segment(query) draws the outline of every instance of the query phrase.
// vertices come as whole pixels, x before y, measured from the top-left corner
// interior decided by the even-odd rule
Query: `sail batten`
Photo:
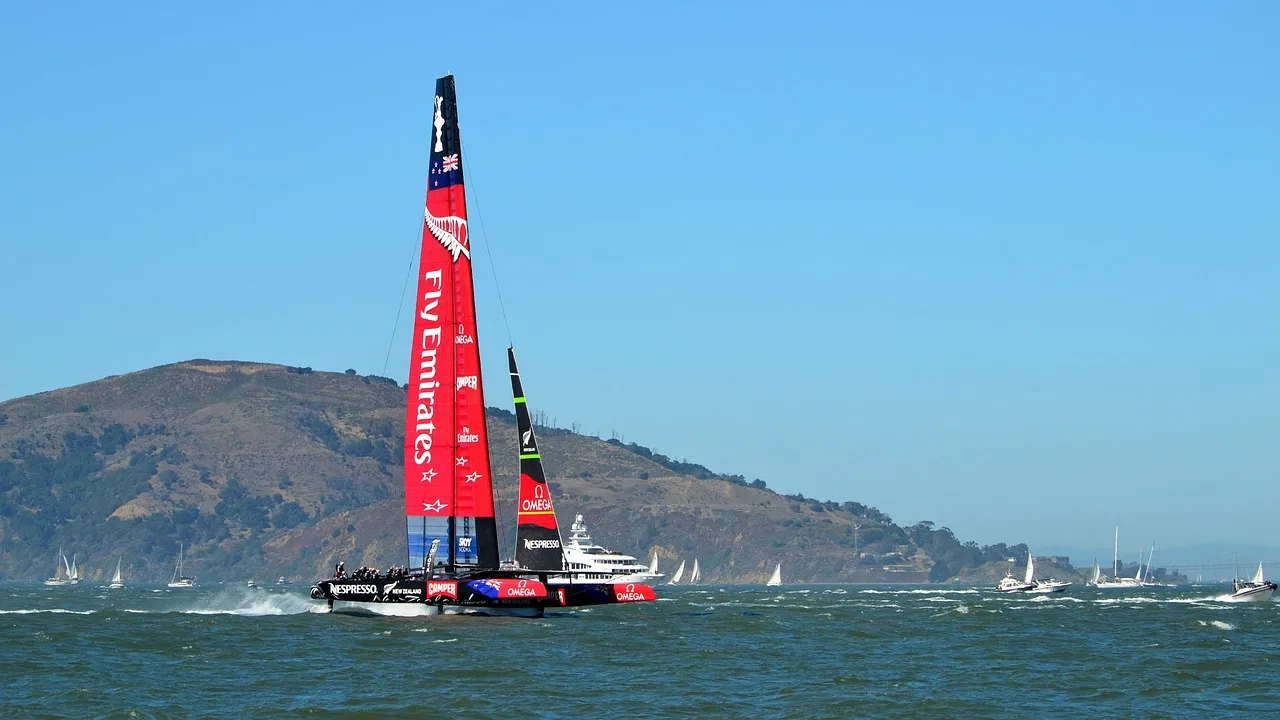
[[[434,102],[433,132],[418,277],[405,430],[405,493],[410,568],[423,568],[430,545],[436,539],[447,551],[439,562],[449,567],[498,568],[498,549],[476,324],[476,315],[454,77],[447,76],[437,81]]]

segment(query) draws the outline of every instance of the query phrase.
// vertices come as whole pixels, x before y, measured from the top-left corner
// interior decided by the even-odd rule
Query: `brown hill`
[[[78,554],[85,576],[98,579],[122,556],[128,577],[147,582],[168,578],[180,542],[187,544],[187,570],[207,579],[287,576],[306,580],[325,573],[338,559],[383,567],[404,562],[400,449],[405,391],[389,379],[256,363],[192,360],[0,403],[0,472],[0,577],[34,579],[52,572],[57,546]],[[938,542],[955,539],[929,528],[901,529],[872,508],[785,496],[650,453],[647,449],[543,427],[539,437],[564,531],[575,513],[585,513],[597,541],[645,558],[656,551],[668,571],[676,560],[699,558],[708,582],[763,581],[775,562],[782,562],[787,581],[915,581],[953,574],[936,562]],[[516,436],[510,413],[491,409],[489,425],[503,543],[513,543]],[[1014,550],[1001,545],[987,553],[993,558]],[[860,554],[853,554],[856,522]],[[933,560],[913,540],[935,552]]]

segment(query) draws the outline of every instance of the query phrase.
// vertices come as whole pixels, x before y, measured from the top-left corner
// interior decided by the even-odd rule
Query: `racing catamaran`
[[[348,578],[341,572],[312,586],[311,597],[327,600],[331,610],[370,614],[415,615],[477,611],[493,614],[541,615],[545,608],[655,600],[653,589],[639,583],[572,582],[549,589],[552,578],[573,578],[565,564],[562,544],[513,353],[508,354],[518,423],[520,471],[517,541],[513,563],[500,563],[477,331],[470,243],[454,78],[450,75],[437,80],[434,102],[433,134],[420,253],[405,430],[404,459],[408,565],[394,574]]]

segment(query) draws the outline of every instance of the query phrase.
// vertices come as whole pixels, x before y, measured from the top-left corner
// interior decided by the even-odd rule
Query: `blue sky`
[[[1264,2],[1087,3],[1073,8],[905,3],[560,5],[387,3],[376,13],[342,3],[235,3],[191,9],[165,3],[8,5],[0,23],[0,245],[0,399],[195,357],[265,361],[381,374],[422,209],[434,78],[456,73],[475,242],[491,251],[531,402],[560,421],[767,482],[782,491],[876,505],[900,521],[935,520],[965,538],[1105,547],[1115,524],[1136,543],[1266,542],[1271,528],[1240,519],[1279,506],[1280,245],[1275,203],[1280,183],[1278,5]],[[475,253],[485,373],[501,379],[506,338],[487,253]],[[405,379],[408,331],[401,325],[386,374]],[[504,382],[489,380],[489,404],[508,406]]]

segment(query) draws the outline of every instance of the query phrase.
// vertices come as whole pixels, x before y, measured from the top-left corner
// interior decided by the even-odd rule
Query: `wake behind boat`
[[[1233,592],[1230,598],[1235,601],[1263,602],[1269,600],[1277,588],[1277,584],[1264,578],[1262,563],[1260,562],[1252,580],[1244,581],[1237,579],[1233,581]]]
[[[373,571],[348,579],[340,567],[334,578],[319,581],[311,588],[311,597],[327,599],[331,610],[380,614],[409,615],[478,611],[488,613],[541,615],[545,608],[655,600],[652,588],[636,582],[616,583],[578,576],[568,569],[513,351],[508,353],[517,419],[520,471],[514,563],[500,564],[479,350],[465,192],[454,77],[437,80],[428,184],[421,241],[404,445],[408,565],[383,575]]]

